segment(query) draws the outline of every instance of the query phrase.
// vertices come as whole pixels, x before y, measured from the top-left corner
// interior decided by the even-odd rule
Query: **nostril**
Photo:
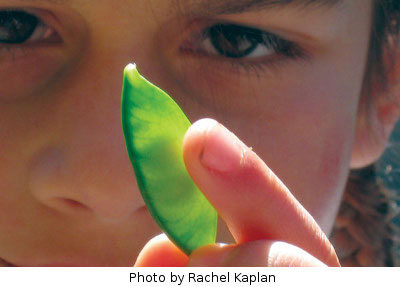
[[[82,209],[88,209],[88,207],[87,206],[83,204],[78,201],[72,199],[64,198],[57,198],[57,200],[61,201],[61,204],[64,204],[72,208],[77,209],[77,208]]]
[[[48,202],[49,205],[58,210],[64,212],[71,214],[78,214],[82,212],[85,212],[90,211],[90,208],[86,205],[76,200],[68,198],[62,197],[55,197],[49,201]]]

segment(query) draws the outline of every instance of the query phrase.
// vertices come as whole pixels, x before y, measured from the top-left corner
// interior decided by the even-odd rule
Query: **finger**
[[[186,133],[183,146],[184,160],[189,173],[199,187],[227,224],[235,239],[239,243],[263,239],[282,241],[298,246],[329,265],[338,266],[338,261],[333,248],[318,225],[278,178],[256,154],[223,126],[210,119],[197,121]]]
[[[282,242],[265,240],[257,240],[238,245],[228,245],[224,246],[218,245],[213,245],[202,247],[196,250],[191,254],[188,266],[193,267],[205,266],[210,267],[322,267],[326,265],[303,250],[293,245]]]
[[[163,234],[162,234],[155,237],[149,241],[141,251],[135,263],[135,267],[181,267],[186,266],[188,261],[188,257],[178,248]]]

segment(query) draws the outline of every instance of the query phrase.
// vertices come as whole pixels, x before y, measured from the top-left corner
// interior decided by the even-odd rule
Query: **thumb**
[[[189,259],[185,253],[184,253],[169,240],[166,235],[162,234],[151,239],[140,252],[134,266],[137,267],[183,267],[187,265]]]

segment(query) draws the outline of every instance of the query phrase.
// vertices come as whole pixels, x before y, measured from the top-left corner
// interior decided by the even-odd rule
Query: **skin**
[[[324,233],[329,234],[333,226],[350,167],[370,164],[382,152],[386,138],[399,112],[393,108],[390,113],[377,113],[377,128],[384,127],[379,143],[370,141],[358,107],[362,97],[361,90],[365,69],[371,21],[372,0],[345,0],[340,8],[296,8],[266,9],[211,17],[216,22],[226,21],[261,28],[292,40],[309,53],[308,59],[287,59],[270,56],[241,60],[248,66],[232,65],[230,60],[211,53],[184,52],[179,48],[208,25],[202,18],[190,24],[184,14],[171,11],[172,1],[147,1],[143,0],[111,1],[64,1],[59,4],[39,1],[0,0],[0,7],[35,7],[46,23],[60,34],[63,42],[34,44],[23,50],[17,49],[11,54],[0,50],[0,208],[0,258],[15,265],[30,266],[127,266],[135,264],[139,266],[228,265],[238,266],[339,265],[334,252]],[[145,76],[173,96],[192,121],[204,118],[216,119],[198,121],[187,133],[184,144],[184,158],[189,172],[225,221],[238,245],[202,247],[188,259],[168,241],[159,237],[145,244],[160,231],[148,213],[138,190],[124,144],[120,118],[120,93],[123,67],[134,60]],[[229,241],[226,229],[221,229],[220,241]],[[381,103],[394,108],[397,99]],[[256,69],[254,63],[268,63]],[[376,111],[382,110],[377,101]]]

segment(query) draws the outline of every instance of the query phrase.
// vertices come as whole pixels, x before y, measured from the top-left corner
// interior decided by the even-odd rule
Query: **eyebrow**
[[[62,4],[66,2],[66,0],[18,0],[23,3],[25,2],[28,3],[33,3],[31,2],[35,3],[35,2],[39,3],[44,2],[42,3],[57,4]]]
[[[185,3],[179,0],[177,0],[177,4],[175,8],[182,9],[187,13],[192,14],[198,14],[212,16],[210,15],[233,14],[238,14],[240,13],[257,11],[267,9],[274,9],[290,7],[293,8],[315,8],[313,9],[331,8],[339,6],[342,4],[343,0],[208,0],[204,1],[194,0],[191,1],[183,0]]]

